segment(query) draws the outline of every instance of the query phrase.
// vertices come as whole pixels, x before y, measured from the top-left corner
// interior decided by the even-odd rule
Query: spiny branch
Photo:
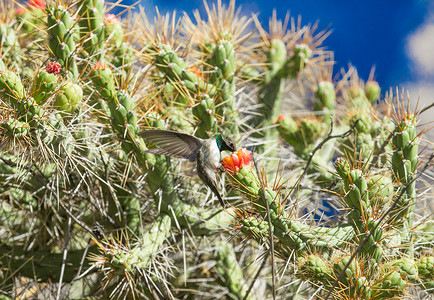
[[[328,292],[324,300],[327,300],[330,296],[332,292],[343,277],[347,269],[350,265],[356,256],[361,250],[364,246],[369,240],[369,239],[373,234],[387,215],[394,210],[399,201],[405,193],[408,188],[419,178],[430,165],[432,160],[434,159],[434,152],[425,164],[421,171],[410,181],[405,185],[401,192],[395,200],[389,209],[383,214],[374,227],[360,244],[353,254],[351,256],[349,260],[345,266],[342,270],[337,278],[334,282],[331,288]]]

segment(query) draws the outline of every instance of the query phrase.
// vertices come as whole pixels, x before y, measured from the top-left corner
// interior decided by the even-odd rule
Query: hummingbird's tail
[[[217,197],[223,209],[225,208],[225,205],[223,200],[219,192],[215,186],[210,186],[210,188]]]
[[[216,195],[222,207],[225,208],[225,205],[217,187],[217,181],[216,174],[211,170],[207,170],[203,168],[201,168],[198,163],[198,165],[197,170],[199,178],[201,179],[203,183],[210,188],[212,192]]]

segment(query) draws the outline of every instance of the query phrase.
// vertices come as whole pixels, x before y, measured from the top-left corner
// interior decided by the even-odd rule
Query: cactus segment
[[[82,102],[83,96],[83,92],[80,86],[71,82],[67,82],[61,86],[57,94],[56,92],[54,105],[57,110],[63,115],[73,114]]]

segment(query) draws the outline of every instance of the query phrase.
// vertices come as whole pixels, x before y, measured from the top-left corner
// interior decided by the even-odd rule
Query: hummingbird
[[[196,161],[197,171],[199,177],[205,185],[207,185],[216,196],[224,209],[225,206],[223,200],[218,190],[216,173],[220,166],[221,158],[220,153],[225,150],[235,152],[235,143],[233,139],[223,134],[218,134],[208,139],[202,139],[188,134],[172,131],[155,129],[143,131],[138,135],[155,144],[160,148],[153,148],[146,151],[147,153],[160,154],[178,158],[186,159],[192,162]]]

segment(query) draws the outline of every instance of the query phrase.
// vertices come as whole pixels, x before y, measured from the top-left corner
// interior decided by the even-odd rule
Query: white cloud
[[[434,14],[428,12],[428,14],[424,23],[420,25],[418,29],[407,37],[406,53],[409,59],[410,68],[414,76],[415,80],[403,84],[409,93],[410,99],[410,105],[413,111],[417,104],[418,111],[422,108],[426,107],[434,102]],[[419,116],[419,124],[421,125],[426,124],[421,129],[424,127],[432,127],[434,119],[434,108],[431,108]],[[434,130],[430,130],[426,135],[425,138],[434,142]]]
[[[415,70],[418,74],[423,75],[434,75],[434,22],[427,22],[418,28],[414,33],[409,36],[407,46],[407,52],[409,57],[415,65],[416,69]]]
[[[414,112],[417,105],[417,111],[419,111],[423,108],[428,106],[434,103],[434,82],[430,82],[418,81],[420,82],[406,83],[406,89],[409,93],[410,101],[410,106]],[[418,118],[419,120],[419,130],[422,130],[424,128],[431,128],[434,124],[434,108],[430,108],[430,109],[421,114]],[[425,139],[429,140],[432,144],[434,141],[434,130],[429,130],[425,135]]]

